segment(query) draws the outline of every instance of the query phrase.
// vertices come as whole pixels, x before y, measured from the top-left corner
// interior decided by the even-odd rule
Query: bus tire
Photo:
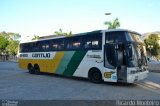
[[[96,83],[101,83],[102,81],[102,75],[99,69],[95,68],[94,68],[90,69],[90,70],[88,74],[88,77],[91,82]]]
[[[29,63],[27,68],[28,68],[30,74],[34,74],[34,69],[31,63]]]
[[[39,75],[40,73],[40,69],[38,64],[35,64],[34,67],[34,74]]]

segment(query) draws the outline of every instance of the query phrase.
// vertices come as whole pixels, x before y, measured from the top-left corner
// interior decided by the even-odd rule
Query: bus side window
[[[92,42],[90,41],[86,41],[84,45],[85,49],[93,47],[92,46]]]
[[[80,48],[81,42],[76,41],[78,42],[73,42],[73,48],[76,49]]]
[[[27,48],[32,49],[29,51],[34,52],[34,43],[29,43],[27,47]]]
[[[64,50],[64,39],[54,39],[50,41],[50,50],[53,51],[58,51],[56,50],[60,51]]]
[[[57,50],[58,47],[57,40],[54,40],[54,39],[50,41],[50,50],[53,51]]]
[[[21,52],[27,52],[28,50],[27,49],[27,45],[29,44],[24,44],[26,43],[22,44],[21,43],[20,49],[21,47]]]
[[[58,44],[54,42],[55,43],[50,44],[52,45],[51,49],[52,51],[57,50],[58,46]]]
[[[36,46],[35,42],[31,43],[30,44],[30,48],[32,48],[32,52],[36,52],[35,49],[36,51]]]
[[[73,49],[72,48],[72,43],[69,39],[67,45],[67,50]]]
[[[34,52],[40,52],[41,51],[40,48],[40,42],[35,42],[34,45]]]
[[[39,51],[44,52],[48,52],[50,50],[50,46],[49,43],[51,42],[47,41],[42,41],[40,45],[37,45],[39,49]]]
[[[34,44],[31,43],[27,43],[29,44],[26,44],[25,48],[25,52],[29,52],[31,48],[32,51],[33,50],[33,46],[32,45]]]
[[[64,39],[62,38],[63,39],[58,39],[58,42],[57,45],[58,43],[57,47],[58,45],[57,49],[60,50],[64,50]]]
[[[45,51],[47,51],[48,53],[49,49],[49,44],[46,44],[45,47]]]
[[[38,51],[41,52],[43,51],[42,47],[43,43],[43,41],[38,42],[38,46],[37,44],[38,48]]]
[[[92,35],[86,35],[83,43],[84,45],[84,49],[101,49],[102,40],[102,36],[98,34],[94,34]]]
[[[75,39],[72,43],[72,45],[73,49],[77,49],[76,50],[80,48],[81,47],[81,43],[79,39]]]
[[[81,48],[81,37],[71,37],[67,39],[67,50],[77,50]]]
[[[99,46],[99,41],[97,40],[93,40],[92,43],[92,47],[94,48],[98,48]]]

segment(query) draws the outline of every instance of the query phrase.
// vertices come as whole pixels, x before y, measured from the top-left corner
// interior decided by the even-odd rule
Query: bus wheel
[[[40,69],[38,64],[35,64],[34,67],[34,73],[38,75],[40,74]]]
[[[29,63],[27,68],[28,68],[30,74],[34,74],[34,69],[31,63]]]
[[[102,81],[102,75],[100,71],[96,68],[93,68],[89,71],[88,76],[90,81],[94,83],[101,83]]]

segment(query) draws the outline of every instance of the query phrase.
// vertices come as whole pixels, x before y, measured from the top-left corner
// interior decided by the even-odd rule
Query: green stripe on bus
[[[66,71],[63,72],[63,75],[68,76],[72,76],[81,62],[87,52],[88,51],[76,51],[72,57],[67,67],[68,68],[64,70]]]
[[[63,74],[63,73],[67,67],[67,66],[70,61],[72,57],[75,52],[76,51],[66,51],[64,54],[64,55],[59,65],[57,70],[56,71],[57,74]]]

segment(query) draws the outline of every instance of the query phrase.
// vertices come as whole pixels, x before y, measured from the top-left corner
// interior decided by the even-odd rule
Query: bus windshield
[[[143,43],[143,41],[140,36],[142,36],[136,33],[131,32],[127,32],[127,41],[139,42]]]

